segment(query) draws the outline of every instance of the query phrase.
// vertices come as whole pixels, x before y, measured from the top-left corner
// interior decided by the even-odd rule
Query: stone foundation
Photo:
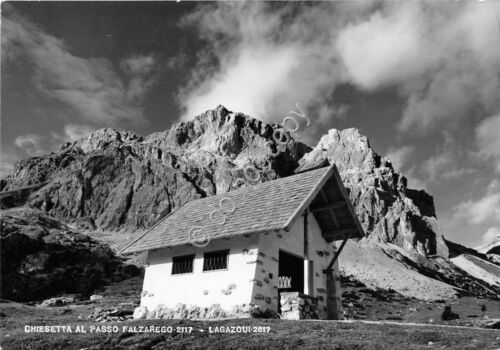
[[[297,292],[281,292],[280,304],[281,306],[281,318],[284,319],[296,320],[303,319],[319,319],[318,298]]]
[[[143,306],[137,307],[134,312],[133,317],[135,319],[213,319],[236,318],[279,318],[276,312],[269,309],[262,310],[259,305],[253,304],[234,305],[230,310],[223,310],[219,304],[214,304],[209,307],[187,306],[184,304],[179,304],[174,308],[169,308],[163,305],[159,305],[153,310],[149,310]]]

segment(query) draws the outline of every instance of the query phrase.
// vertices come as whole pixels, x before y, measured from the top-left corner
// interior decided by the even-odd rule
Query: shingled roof
[[[259,233],[280,230],[288,230],[299,217],[308,209],[314,214],[326,240],[333,241],[348,238],[359,238],[364,236],[363,230],[355,214],[335,165],[331,165],[323,168],[312,170],[209,197],[191,201],[173,211],[145,233],[122,250],[122,254],[127,254],[192,243],[189,236],[194,232],[209,234],[212,240],[226,237]]]

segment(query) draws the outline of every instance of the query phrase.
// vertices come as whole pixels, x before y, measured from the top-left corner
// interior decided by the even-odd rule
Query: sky
[[[303,141],[314,146],[327,129],[357,128],[366,136],[377,153],[390,158],[396,169],[407,176],[410,188],[424,189],[433,195],[442,232],[446,238],[473,247],[486,243],[500,233],[500,47],[500,0],[471,2],[441,1],[399,2],[395,1],[307,2],[1,2],[1,127],[0,174],[7,175],[17,160],[55,150],[63,143],[81,138],[102,127],[130,130],[142,135],[167,129],[174,123],[192,119],[197,115],[220,104],[231,110],[271,122],[279,122],[299,103],[311,120],[311,126],[302,132]]]

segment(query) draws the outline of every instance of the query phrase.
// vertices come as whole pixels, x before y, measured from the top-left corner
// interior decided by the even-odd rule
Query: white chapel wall
[[[213,241],[203,248],[198,248],[192,245],[168,248],[149,252],[144,280],[141,304],[151,310],[162,304],[168,307],[174,307],[179,303],[196,306],[207,307],[213,304],[220,304],[223,309],[230,310],[233,305],[249,304],[251,300],[256,264],[252,263],[257,253],[258,235],[252,235],[248,237],[241,236]],[[229,249],[228,266],[227,270],[203,271],[203,253],[223,249]],[[172,275],[172,257],[185,255],[195,254],[193,273]]]
[[[254,282],[254,291],[251,302],[261,305],[261,308],[270,308],[274,310],[278,310],[278,291],[277,287],[278,283],[279,253],[280,249],[303,258],[304,254],[303,217],[300,217],[288,232],[283,231],[260,234],[259,237],[258,247],[259,251],[258,256],[259,262],[257,265]],[[326,319],[327,315],[326,310],[327,295],[326,286],[326,275],[322,272],[328,265],[336,251],[335,244],[330,244],[325,241],[321,234],[320,227],[312,214],[308,214],[308,223],[309,260],[313,262],[313,270],[312,274],[313,282],[313,288],[311,291],[307,290],[308,283],[306,278],[307,274],[304,274],[304,283],[305,293],[319,298],[318,303],[321,318]],[[337,262],[334,267],[335,274],[338,285],[336,297],[340,300],[340,277]]]

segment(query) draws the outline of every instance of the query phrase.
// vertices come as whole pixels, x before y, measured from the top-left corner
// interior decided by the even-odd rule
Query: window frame
[[[203,261],[202,272],[204,273],[208,272],[227,271],[229,267],[229,261],[230,249],[218,249],[220,250],[216,250],[208,252],[204,252],[203,257]],[[227,255],[226,256],[225,268],[215,269],[205,270],[207,255],[219,253],[223,252]]]
[[[183,255],[177,256],[172,257],[172,264],[171,275],[173,276],[190,274],[194,273],[194,268],[195,254],[187,254]],[[182,272],[174,273],[175,261],[175,259],[186,258],[188,257],[191,257],[191,271],[187,272]]]

